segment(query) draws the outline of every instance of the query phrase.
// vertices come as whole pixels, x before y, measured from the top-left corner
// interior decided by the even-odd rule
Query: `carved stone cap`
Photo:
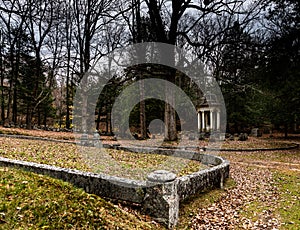
[[[151,173],[147,176],[148,181],[162,183],[170,182],[175,180],[176,178],[176,174],[173,173],[165,170],[158,170]]]

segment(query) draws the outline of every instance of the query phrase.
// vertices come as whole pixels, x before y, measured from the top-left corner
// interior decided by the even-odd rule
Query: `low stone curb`
[[[77,170],[64,168],[42,164],[24,161],[16,160],[0,157],[0,166],[5,167],[10,167],[17,168],[32,172],[39,174],[45,175],[68,182],[80,188],[83,188],[86,192],[94,194],[101,196],[106,197],[139,203],[143,201],[144,193],[139,189],[146,186],[145,182],[116,177],[103,174],[97,174],[89,172],[85,172]]]
[[[172,147],[162,146],[152,146],[148,148],[154,148],[160,150],[172,150],[179,149],[184,150],[193,149],[199,151],[212,151],[216,152],[219,151],[242,152],[261,151],[271,151],[286,150],[290,150],[299,148],[299,144],[297,143],[291,143],[290,146],[285,147],[269,148],[253,148],[243,149],[225,148],[211,148],[192,146],[184,146],[176,147],[170,146]],[[114,146],[112,145],[106,145],[107,148],[114,148]],[[143,148],[141,147],[137,147],[138,148]],[[131,147],[129,147],[127,148],[131,148]],[[133,148],[136,148],[134,147],[132,147]]]
[[[225,148],[221,149],[205,148],[205,151],[222,151],[239,152],[243,152],[260,151],[273,151],[286,150],[290,150],[299,148],[299,144],[295,143],[291,143],[291,145],[286,147],[269,148],[256,148],[240,149],[233,149],[229,148],[223,149]]]
[[[176,157],[192,157],[191,159],[196,160],[208,165],[212,165],[211,168],[203,170],[181,177],[176,177],[169,171],[161,172],[161,170],[153,172],[155,175],[149,175],[147,181],[140,181],[93,173],[63,168],[42,164],[4,158],[0,156],[0,166],[5,167],[12,167],[22,169],[36,173],[45,175],[68,182],[80,188],[83,188],[86,192],[95,194],[104,197],[123,200],[141,204],[144,211],[155,219],[169,228],[173,228],[178,223],[179,207],[179,202],[205,189],[210,188],[218,187],[222,188],[225,179],[229,177],[229,162],[218,156],[180,150],[176,152]],[[155,149],[149,148],[134,148],[135,151],[152,153]],[[171,155],[175,151],[169,150],[160,150],[158,154]],[[118,149],[126,149],[129,147],[114,146]]]

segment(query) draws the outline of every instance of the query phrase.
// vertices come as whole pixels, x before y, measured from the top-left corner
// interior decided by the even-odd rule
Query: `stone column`
[[[210,126],[211,132],[214,128],[214,124],[213,113],[215,111],[211,110],[210,111]]]
[[[201,132],[201,114],[199,113],[201,113],[199,110],[197,116],[198,114],[198,132]]]
[[[179,197],[177,191],[176,174],[163,170],[158,170],[149,174],[147,178],[147,182],[146,193],[145,198],[143,204],[143,211],[149,215],[154,217],[157,221],[163,224],[170,229],[174,228],[178,222],[179,208]]]
[[[202,119],[202,131],[204,132],[206,128],[205,121],[205,111],[203,111],[205,110],[201,111]]]
[[[220,130],[220,111],[217,111],[217,125],[216,129],[219,130]]]

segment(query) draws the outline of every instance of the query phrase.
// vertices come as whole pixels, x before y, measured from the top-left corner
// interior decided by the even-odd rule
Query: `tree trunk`
[[[40,107],[38,107],[38,118],[37,125],[40,126],[41,126],[41,114]]]
[[[17,103],[18,98],[17,83],[19,74],[20,60],[20,52],[21,48],[19,42],[17,42],[16,60],[16,63],[14,65],[14,74],[13,76],[14,80],[13,87],[13,101],[12,116],[12,120],[16,125],[17,121],[18,105]]]
[[[174,108],[170,105],[173,104],[175,104],[175,96],[173,91],[171,89],[170,91],[169,84],[171,83],[166,83],[165,89],[165,93],[166,101],[169,101],[171,104],[170,104],[166,102],[165,105],[164,120],[165,118],[165,140],[168,141],[174,141],[178,139],[177,135],[176,122],[176,114]]]
[[[2,58],[3,56],[2,51],[3,53],[2,48],[4,45],[2,40],[2,43],[0,47],[0,69],[1,73],[0,71],[1,81],[1,122],[4,122],[5,118],[5,109],[4,98],[5,100],[4,95],[4,64]],[[3,39],[2,36],[1,29],[0,31],[1,39]]]
[[[106,116],[106,134],[110,133],[109,132],[109,114],[107,111]]]
[[[28,106],[27,104],[27,108],[26,121],[26,129],[27,129],[31,130],[32,128],[32,112],[31,103],[30,101]]]
[[[17,122],[17,94],[16,83],[13,90],[13,103],[12,114],[13,112],[12,119],[13,123],[16,124]]]
[[[71,125],[70,118],[70,98],[69,81],[69,72],[70,72],[69,70],[70,66],[69,68],[69,64],[68,62],[67,70],[66,87],[66,128],[69,129],[70,129]]]
[[[96,122],[96,130],[98,130],[99,132],[100,127],[101,113],[101,107],[99,107],[98,112],[98,114]]]
[[[284,136],[286,140],[288,137],[288,124],[285,123],[284,126]]]
[[[144,82],[141,78],[139,82],[140,90],[140,125],[141,137],[142,139],[146,139],[147,138],[146,121],[145,105],[145,101],[144,96],[145,98],[144,91]]]
[[[108,119],[109,123],[109,134],[110,134],[114,133],[112,131],[112,116],[111,118],[112,114],[110,112],[109,114],[109,121]]]
[[[44,111],[43,123],[45,130],[47,126],[47,115],[46,111]]]
[[[15,67],[14,62],[13,48],[11,46],[10,51],[10,60],[11,72],[12,74],[10,83],[8,93],[8,97],[6,119],[5,119],[8,123],[10,122],[11,112],[12,95],[14,82]]]
[[[175,95],[172,89],[170,89],[170,85],[175,83],[176,74],[176,70],[172,68],[165,67],[164,71],[166,83],[165,86],[165,109],[164,113],[165,129],[165,140],[168,141],[176,141],[178,138],[177,134],[176,119],[176,112],[172,105],[175,105]],[[174,50],[171,50],[168,52],[161,51],[163,52],[163,58],[168,58],[169,60],[173,60],[175,63]]]

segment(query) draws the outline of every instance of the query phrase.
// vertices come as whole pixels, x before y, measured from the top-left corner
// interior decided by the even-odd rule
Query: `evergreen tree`
[[[287,137],[289,129],[294,129],[299,124],[300,110],[300,41],[299,37],[300,31],[300,5],[299,1],[289,0],[283,1],[274,1],[273,7],[269,9],[267,16],[266,14],[267,27],[271,29],[268,37],[266,41],[266,48],[263,56],[263,60],[261,68],[261,73],[260,84],[268,89],[271,99],[266,111],[269,115],[270,120],[277,126],[284,125],[285,136]]]
[[[223,41],[224,45],[222,53],[222,57],[220,63],[218,64],[219,68],[214,72],[220,84],[226,105],[229,131],[234,132],[238,132],[245,131],[246,128],[257,123],[253,107],[256,103],[254,95],[256,95],[255,86],[254,87],[253,77],[255,70],[257,57],[255,54],[257,53],[255,44],[251,36],[246,33],[237,21],[233,25],[231,30],[228,30]]]

